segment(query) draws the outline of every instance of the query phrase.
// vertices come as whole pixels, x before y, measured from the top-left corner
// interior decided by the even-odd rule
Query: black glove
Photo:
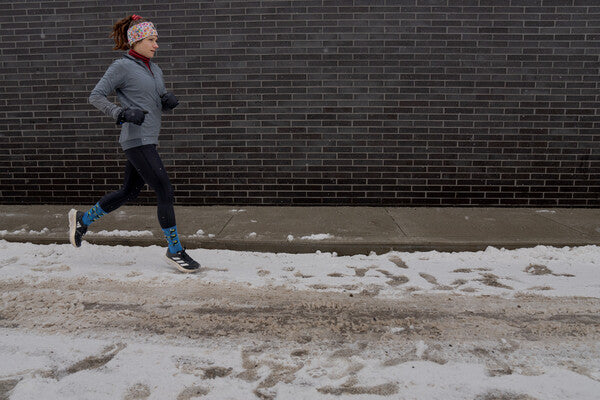
[[[178,100],[174,95],[173,93],[169,92],[167,92],[161,96],[161,99],[163,110],[171,110],[178,106],[179,104]]]
[[[131,108],[127,107],[122,110],[119,114],[116,122],[119,126],[125,122],[129,122],[136,125],[140,125],[144,122],[145,116],[148,112],[135,108]]]

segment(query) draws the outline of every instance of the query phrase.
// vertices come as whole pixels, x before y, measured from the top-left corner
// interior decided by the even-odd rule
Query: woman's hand
[[[135,108],[131,108],[127,107],[122,110],[119,114],[117,120],[117,124],[120,125],[125,122],[129,122],[136,125],[140,125],[144,122],[145,116],[148,112]]]
[[[171,110],[178,106],[179,104],[178,100],[174,95],[173,93],[169,92],[167,92],[161,96],[161,99],[163,110]]]

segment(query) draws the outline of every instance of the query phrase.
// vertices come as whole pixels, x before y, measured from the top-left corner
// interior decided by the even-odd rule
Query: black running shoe
[[[87,233],[87,225],[84,224],[82,220],[84,213],[75,209],[71,209],[68,214],[69,224],[69,236],[71,244],[76,247],[81,247],[82,237]]]
[[[175,253],[172,253],[167,249],[165,257],[171,264],[181,271],[187,273],[191,273],[195,272],[200,268],[200,264],[194,260],[186,253],[185,249]]]

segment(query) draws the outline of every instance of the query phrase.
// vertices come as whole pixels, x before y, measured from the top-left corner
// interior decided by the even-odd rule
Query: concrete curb
[[[444,241],[420,240],[416,239],[412,242],[397,243],[389,242],[363,242],[359,243],[337,242],[294,242],[272,241],[212,240],[195,240],[185,239],[185,248],[190,249],[209,249],[256,252],[287,253],[313,253],[318,251],[332,253],[334,252],[341,256],[375,253],[382,254],[393,251],[404,252],[425,252],[430,251],[447,252],[482,251],[489,247],[510,249],[529,248],[541,245],[556,247],[573,247],[599,244],[590,241],[556,240],[542,242],[538,241],[492,241],[483,243],[479,241]],[[143,238],[115,237],[87,237],[83,240],[91,244],[114,246],[165,246],[164,240],[153,237]],[[24,235],[13,235],[0,238],[10,242],[26,242],[36,244],[70,244],[68,238],[39,237]]]
[[[290,253],[334,252],[341,255],[395,252],[430,251],[451,252],[484,250],[488,247],[512,249],[545,245],[554,247],[596,245],[600,244],[600,209],[554,209],[550,210],[485,208],[404,208],[352,207],[250,207],[239,209],[223,206],[211,207],[176,207],[180,237],[184,246],[190,249],[200,248],[263,252]],[[70,206],[48,206],[0,205],[0,239],[15,242],[28,242],[40,244],[68,243],[66,216]],[[102,245],[145,246],[156,245],[165,247],[165,240],[156,219],[156,208],[151,206],[125,206],[94,223],[92,230],[97,234],[87,234],[84,240],[90,243]],[[142,230],[142,236],[130,236],[132,230]],[[110,236],[102,236],[97,233],[105,229]],[[319,235],[328,234],[324,240],[318,240]],[[286,240],[290,235],[295,238],[291,241]]]

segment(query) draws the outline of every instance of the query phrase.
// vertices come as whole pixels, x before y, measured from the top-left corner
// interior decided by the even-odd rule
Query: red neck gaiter
[[[136,52],[132,49],[130,49],[128,54],[138,59],[143,61],[150,71],[151,72],[152,72],[149,64],[150,60],[150,59]]]

